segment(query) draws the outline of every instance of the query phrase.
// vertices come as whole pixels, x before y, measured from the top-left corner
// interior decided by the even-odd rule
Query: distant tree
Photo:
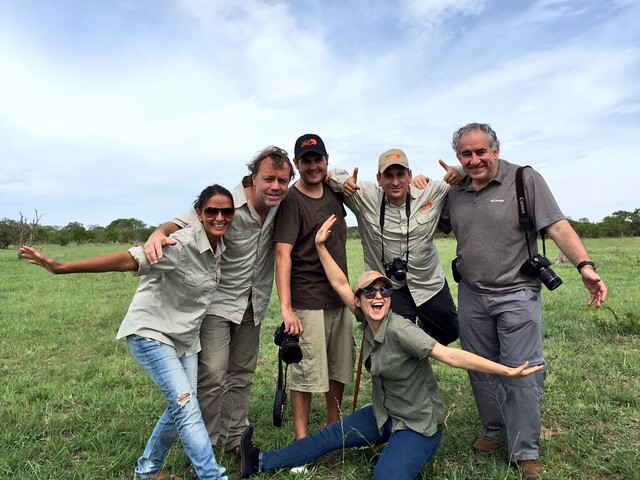
[[[598,229],[597,224],[590,222],[588,218],[581,218],[576,221],[569,218],[569,222],[581,238],[594,238],[598,236]]]
[[[0,222],[0,249],[7,249],[11,244],[15,244],[18,242],[19,238],[18,222],[7,218],[3,218]]]
[[[36,242],[37,238],[38,225],[42,216],[36,209],[34,218],[31,221],[20,212],[19,211],[20,218],[18,225],[18,234],[19,232],[18,246],[20,247],[26,244],[32,244]],[[18,249],[18,258],[22,257],[20,252]]]
[[[82,224],[78,222],[71,222],[66,226],[61,229],[61,233],[68,237],[68,242],[74,242],[78,244],[84,243],[88,238],[87,232]]]
[[[599,225],[600,236],[605,237],[622,237],[630,235],[630,225],[621,215],[612,215],[610,216],[606,216]]]
[[[129,243],[137,242],[139,237],[139,232],[149,227],[146,224],[140,220],[132,218],[126,219],[117,219],[110,223],[105,229],[105,235],[107,240],[112,242]]]

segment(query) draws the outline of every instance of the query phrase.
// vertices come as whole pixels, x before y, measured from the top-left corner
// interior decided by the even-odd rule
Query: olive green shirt
[[[144,275],[140,283],[118,332],[116,338],[122,338],[134,334],[153,339],[174,347],[178,355],[192,355],[200,351],[200,326],[212,301],[220,276],[219,266],[221,255],[225,248],[222,240],[218,243],[216,253],[212,249],[201,222],[197,222],[191,226],[174,233],[170,236],[177,241],[176,245],[163,247],[163,258],[156,264],[150,266],[141,247],[133,247],[128,251],[139,264],[138,270],[132,273],[136,275]]]
[[[372,394],[374,415],[380,432],[388,418],[393,419],[392,431],[408,429],[426,436],[431,436],[437,432],[444,421],[444,410],[434,374],[428,357],[437,342],[409,320],[390,311],[383,320],[375,337],[365,321],[361,309],[356,309],[356,318],[362,323],[365,339],[363,347],[363,356],[366,360],[365,366],[372,376]]]

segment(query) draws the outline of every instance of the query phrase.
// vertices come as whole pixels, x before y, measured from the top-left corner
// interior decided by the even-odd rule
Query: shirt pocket
[[[433,223],[439,220],[439,212],[435,209],[433,204],[429,201],[420,206],[416,215],[416,220],[420,225],[424,225]]]
[[[216,275],[213,273],[190,273],[183,276],[183,281],[186,297],[196,301],[210,303],[213,297],[216,286]]]

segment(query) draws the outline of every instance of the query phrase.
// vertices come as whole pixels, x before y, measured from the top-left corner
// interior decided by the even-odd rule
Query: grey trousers
[[[204,421],[213,447],[219,443],[225,451],[229,451],[239,445],[241,436],[248,424],[248,413],[251,387],[258,360],[260,325],[254,325],[252,305],[250,301],[241,324],[234,323],[222,317],[214,315],[207,315],[202,324],[200,333],[201,347],[198,369],[198,399]]]
[[[528,360],[531,366],[545,364],[543,353],[542,308],[540,292],[525,289],[512,293],[496,295],[474,293],[461,282],[458,291],[458,311],[460,331],[460,340],[462,348],[494,361],[513,367],[518,366]],[[523,378],[515,379],[473,372],[468,372],[479,415],[486,436],[497,439],[504,428],[506,435],[510,462],[538,458],[541,427],[541,409],[544,392],[545,370]]]

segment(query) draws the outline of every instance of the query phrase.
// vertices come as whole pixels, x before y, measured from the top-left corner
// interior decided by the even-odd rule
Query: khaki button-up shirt
[[[408,248],[409,252],[408,268],[406,278],[403,282],[391,277],[394,289],[407,285],[417,306],[421,305],[441,290],[444,286],[445,276],[433,238],[450,186],[442,181],[430,181],[425,189],[410,188],[410,213],[408,223],[405,205],[398,207],[388,202],[385,203],[384,239],[381,232],[380,215],[383,192],[381,187],[371,182],[358,182],[359,189],[353,197],[344,197],[344,203],[356,216],[363,249],[366,268],[385,273],[382,257],[383,240],[385,261],[388,262],[397,257],[404,260]],[[331,180],[330,185],[334,191],[342,191],[343,183],[352,175],[343,169],[331,170]]]
[[[226,248],[221,261],[221,278],[212,305],[207,313],[223,317],[240,325],[250,297],[253,304],[254,322],[257,326],[266,316],[273,286],[274,270],[274,246],[273,241],[274,223],[277,207],[271,208],[263,225],[258,214],[248,201],[244,187],[240,183],[232,192],[236,211],[230,228],[224,237]],[[194,209],[172,220],[179,226],[184,227],[198,219]]]
[[[393,419],[392,431],[408,429],[427,436],[435,434],[444,421],[444,409],[428,356],[437,342],[409,320],[391,312],[383,320],[375,337],[365,321],[361,309],[356,309],[356,318],[362,322],[365,339],[363,347],[363,355],[366,360],[365,365],[372,377],[372,400],[374,413],[380,433],[388,417]]]
[[[192,355],[200,351],[199,333],[201,324],[208,309],[214,298],[214,293],[220,277],[220,259],[225,245],[221,239],[214,254],[201,222],[197,222],[190,227],[179,231],[170,236],[177,241],[176,245],[163,247],[163,258],[156,264],[152,265],[148,263],[141,247],[133,247],[129,251],[139,265],[139,269],[133,275],[144,275],[140,283],[119,330],[116,338],[122,338],[134,334],[153,339],[175,347],[178,355]]]

